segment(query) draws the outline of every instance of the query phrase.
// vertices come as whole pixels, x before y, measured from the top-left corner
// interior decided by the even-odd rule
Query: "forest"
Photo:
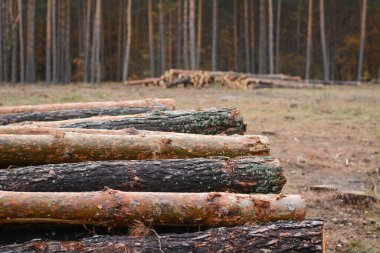
[[[380,1],[354,0],[216,0],[209,1],[197,0],[75,0],[1,0],[0,8],[0,82],[29,82],[63,83],[80,82],[94,83],[107,82],[115,82],[159,76],[168,68],[218,70],[265,74],[281,73],[299,76],[307,80],[324,80],[371,81],[380,79],[380,30],[378,24],[380,17]]]

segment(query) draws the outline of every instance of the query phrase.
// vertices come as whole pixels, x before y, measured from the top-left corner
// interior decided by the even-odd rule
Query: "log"
[[[29,124],[36,126],[63,128],[107,129],[114,130],[129,128],[134,128],[144,130],[186,133],[203,134],[210,135],[223,133],[228,135],[235,134],[243,134],[246,130],[246,125],[244,122],[239,110],[235,108],[209,108],[202,110],[190,110],[168,111],[160,111],[137,115],[115,116],[94,117],[83,119],[79,119],[48,122],[32,122]]]
[[[102,109],[68,110],[53,111],[43,112],[33,112],[10,114],[6,114],[0,115],[0,125],[6,125],[28,121],[57,121],[71,119],[87,118],[90,117],[108,115],[128,115],[139,114],[154,111],[170,110],[171,108],[164,105],[153,105],[155,106],[134,107]]]
[[[306,220],[301,222],[287,221],[281,221],[274,223],[263,225],[213,228],[204,231],[189,233],[175,234],[152,235],[144,237],[122,236],[97,236],[74,241],[48,241],[39,239],[20,244],[9,245],[0,247],[0,251],[5,252],[97,252],[108,252],[123,253],[127,252],[154,253],[201,252],[199,253],[214,252],[238,252],[242,253],[255,252],[322,253],[326,252],[326,246],[323,220]]]
[[[88,102],[74,103],[52,104],[29,105],[19,106],[0,106],[0,114],[6,114],[38,112],[43,112],[63,110],[82,110],[105,109],[113,109],[135,107],[152,107],[156,105],[160,105],[165,106],[172,109],[175,109],[175,101],[172,99],[147,99],[143,100],[118,101],[98,102]]]
[[[24,167],[7,170],[0,170],[0,189],[10,191],[45,192],[65,192],[98,191],[106,187],[118,190],[127,191],[168,192],[190,192],[223,191],[245,193],[279,193],[286,182],[282,169],[277,159],[265,157],[243,157],[232,159],[224,157],[181,159],[132,161],[114,161],[94,162],[48,165]]]
[[[89,130],[83,129],[79,132],[65,131],[52,131],[52,133],[34,134],[0,134],[0,168],[23,165],[34,165],[64,163],[70,163],[88,161],[121,160],[141,160],[148,159],[189,158],[213,156],[226,156],[231,157],[257,155],[269,155],[270,151],[267,137],[261,136],[255,136],[251,135],[241,136],[213,136],[190,134],[156,132],[134,131],[124,131],[124,134],[104,134],[99,133],[103,130]]]
[[[160,78],[145,78],[147,79],[135,80],[130,80],[125,82],[124,84],[129,86],[144,85],[155,84],[159,82],[160,80]]]
[[[129,226],[137,221],[154,226],[199,226],[214,227],[223,226],[230,227],[255,222],[265,222],[283,220],[303,220],[305,216],[305,201],[298,195],[252,194],[239,194],[218,192],[206,193],[191,193],[123,192],[106,188],[102,191],[90,192],[20,192],[0,191],[0,224],[78,224],[96,225],[108,227]]]

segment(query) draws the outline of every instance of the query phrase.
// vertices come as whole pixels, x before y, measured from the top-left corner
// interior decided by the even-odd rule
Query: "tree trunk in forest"
[[[181,31],[182,25],[182,8],[181,1],[183,0],[178,0],[177,5],[177,44],[176,48],[177,52],[177,60],[176,64],[177,68],[181,68],[182,67],[181,60],[182,49],[181,47],[182,43],[181,39],[182,35],[182,29]]]
[[[71,16],[71,1],[69,0],[67,2],[66,0],[65,17],[65,42],[65,46],[64,50],[65,54],[65,61],[64,63],[65,67],[65,71],[63,74],[63,83],[68,84],[71,82],[71,74],[72,70],[71,65],[71,55],[70,36]]]
[[[83,81],[87,83],[90,81],[89,75],[90,69],[90,51],[91,45],[90,41],[91,31],[90,33],[91,25],[91,0],[87,0],[87,10],[86,19],[85,24],[86,22],[85,36],[84,55],[84,66]]]
[[[218,0],[213,0],[212,15],[212,71],[217,71],[218,67],[218,61],[217,63],[218,55],[218,43],[217,45],[218,39]]]
[[[200,69],[201,60],[202,50],[202,29],[203,11],[203,0],[198,0],[198,18],[197,43],[197,64],[197,69]]]
[[[219,192],[205,193],[175,193],[135,192],[123,192],[106,188],[102,191],[90,192],[14,192],[0,191],[0,210],[0,224],[90,224],[108,227],[123,226],[129,226],[137,221],[159,226],[200,226],[215,227],[224,226],[228,227],[241,225],[254,222],[265,222],[283,220],[304,220],[306,206],[304,200],[298,195],[248,194],[239,194]]]
[[[265,31],[266,29],[266,4],[266,0],[260,0],[260,25],[259,44],[259,74],[265,74],[267,71],[266,52],[266,37],[267,35]]]
[[[123,68],[123,82],[127,81],[128,80],[129,66],[130,56],[131,46],[132,26],[132,0],[128,0],[127,13],[127,41],[126,45],[124,61]]]
[[[173,66],[173,14],[171,11],[169,14],[169,19],[168,36],[168,67],[170,70]]]
[[[43,192],[66,192],[99,191],[107,187],[117,190],[128,191],[157,192],[226,192],[249,193],[279,193],[286,182],[282,169],[277,160],[270,157],[245,157],[233,159],[225,157],[215,157],[213,158],[173,159],[159,160],[91,162],[68,164],[46,165],[15,168],[11,170],[0,170],[0,184],[3,190],[10,191]]]
[[[36,0],[28,0],[28,13],[27,11],[28,17],[27,16],[28,26],[27,47],[27,57],[26,78],[26,82],[34,83],[36,81],[35,54],[35,30],[36,26],[35,22],[36,18]]]
[[[149,38],[149,47],[150,65],[150,73],[152,77],[154,77],[156,72],[155,71],[155,61],[154,42],[154,34],[153,21],[152,0],[149,0],[148,3],[148,12]]]
[[[324,75],[324,81],[328,81],[329,79],[329,66],[327,48],[326,42],[325,27],[324,7],[324,0],[320,0],[319,2],[320,16],[320,24],[321,42],[322,52]]]
[[[19,21],[18,15],[15,15],[15,4],[18,4],[14,1],[11,1],[9,2],[10,6],[10,13],[12,25],[12,57],[11,78],[12,84],[16,84],[17,80],[17,54],[18,50],[17,35],[17,24]]]
[[[278,0],[277,5],[277,17],[276,34],[276,73],[280,73],[280,41],[281,17],[281,6],[282,0]]]
[[[183,17],[184,15],[183,24],[183,28],[184,38],[183,42],[184,60],[184,67],[186,70],[189,69],[189,65],[188,50],[188,20],[189,0],[184,0],[184,12]]]
[[[45,80],[47,84],[51,83],[51,55],[52,43],[51,39],[52,31],[52,23],[51,25],[52,17],[52,0],[48,0],[47,9],[47,19],[46,24],[47,22],[46,33],[46,72],[45,76],[46,80]]]
[[[161,63],[160,70],[162,74],[166,69],[166,57],[165,59],[166,52],[165,37],[165,33],[164,10],[164,0],[160,0],[159,3],[159,23],[160,41],[160,57]]]
[[[23,26],[24,22],[23,21],[23,15],[22,8],[23,8],[22,4],[22,0],[18,0],[18,6],[19,24],[19,35],[20,53],[20,82],[22,82],[22,84],[25,80],[25,58],[24,45]]]
[[[67,128],[103,129],[115,130],[131,128],[154,131],[173,132],[202,134],[210,135],[223,133],[228,135],[235,134],[243,134],[247,129],[239,110],[232,108],[208,108],[210,109],[198,110],[160,111],[136,115],[107,116],[58,121],[44,122],[32,122],[29,124],[36,126]]]
[[[195,28],[195,0],[189,0],[190,3],[189,8],[189,21],[190,41],[190,66],[191,70],[195,70],[196,68],[196,47]]]
[[[255,61],[256,61],[255,50],[255,13],[254,15],[255,9],[254,4],[254,0],[251,0],[251,7],[250,5],[251,11],[250,22],[251,40],[251,73],[255,73],[256,66]]]
[[[167,110],[171,108],[164,106],[155,106],[151,107],[137,107],[117,108],[91,109],[62,110],[57,111],[39,112],[18,113],[14,114],[0,114],[0,125],[6,125],[30,121],[58,121],[63,120],[85,118],[97,116],[112,115],[110,116],[123,115],[131,115],[145,113],[153,111]]]
[[[234,53],[234,71],[238,72],[239,70],[239,60],[238,41],[238,1],[233,1],[233,35]]]
[[[272,0],[268,0],[268,30],[269,34],[268,36],[269,44],[268,42],[269,52],[269,74],[273,74],[274,73],[274,69],[273,48],[273,7]]]
[[[9,44],[10,40],[9,35],[10,34],[9,29],[9,18],[8,7],[9,1],[3,0],[3,4],[2,8],[3,14],[3,26],[4,24],[3,31],[3,41],[4,39],[3,48],[3,62],[4,70],[3,68],[4,81],[7,82],[9,81]]]
[[[57,11],[57,2],[56,0],[52,0],[52,48],[52,79],[55,84],[58,82],[58,36]]]
[[[244,24],[245,32],[244,36],[245,40],[245,51],[246,69],[246,73],[249,73],[251,68],[250,63],[250,59],[249,40],[249,10],[248,0],[244,0]]]
[[[6,168],[13,165],[32,165],[66,163],[89,161],[120,160],[130,160],[182,158],[189,158],[213,156],[226,156],[230,157],[256,155],[269,155],[270,150],[267,137],[262,136],[254,136],[250,135],[242,136],[214,136],[190,134],[155,132],[150,132],[134,130],[130,131],[117,131],[116,135],[114,131],[90,130],[81,129],[76,132],[69,129],[51,129],[50,132],[38,134],[18,134],[23,128],[16,128],[16,134],[0,134],[0,150],[2,155],[0,158],[0,168]],[[37,132],[38,128],[34,128]]]
[[[94,83],[100,83],[102,74],[101,71],[102,65],[101,67],[100,54],[100,39],[101,27],[102,5],[102,0],[96,0],[95,15],[94,19],[92,48],[91,63],[91,82]]]
[[[297,17],[296,36],[296,75],[299,76],[300,76],[300,69],[301,47],[301,22],[302,6],[303,0],[298,0],[297,7]]]
[[[367,0],[362,0],[361,13],[360,40],[359,58],[358,69],[358,74],[357,79],[358,81],[362,81],[363,77],[363,64],[364,54],[365,42],[366,22],[367,4]]]
[[[157,107],[166,107],[170,109],[175,109],[175,101],[172,99],[145,99],[143,100],[134,100],[99,102],[82,102],[74,103],[52,104],[31,105],[15,106],[0,106],[0,115],[3,114],[27,113],[36,112],[43,112],[63,110],[83,110],[106,109],[115,109],[135,107],[148,107],[153,109]]]
[[[312,34],[313,16],[313,0],[309,0],[308,13],[308,23],[307,40],[307,44],[306,61],[306,65],[305,80],[309,80],[310,78],[310,68],[311,64],[312,48]]]
[[[326,253],[326,248],[324,225],[323,221],[317,220],[306,220],[301,222],[287,221],[281,221],[274,223],[261,225],[213,228],[197,232],[178,234],[163,234],[140,237],[132,236],[99,236],[82,239],[78,241],[49,241],[35,240],[19,244],[1,246],[0,250],[6,252],[35,252],[35,249],[39,249],[45,252],[62,252],[69,248],[72,251],[79,252],[132,252],[151,253],[204,252],[238,252],[242,253],[255,252],[283,252]]]
[[[4,74],[4,65],[3,48],[3,44],[5,44],[4,39],[3,33],[4,23],[3,25],[4,20],[4,16],[3,7],[4,1],[0,1],[0,82],[1,82],[5,81]]]

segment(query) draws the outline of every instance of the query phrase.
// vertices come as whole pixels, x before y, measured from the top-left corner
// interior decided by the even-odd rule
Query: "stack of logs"
[[[183,84],[185,86],[190,85],[196,88],[201,88],[210,86],[210,84],[217,83],[225,87],[235,89],[248,89],[249,87],[258,88],[321,88],[322,84],[311,84],[306,82],[297,76],[290,76],[282,74],[256,74],[232,72],[213,71],[191,70],[186,70],[172,69],[165,72],[160,78],[151,78],[139,80],[129,81],[126,82],[127,85],[153,85],[168,88],[176,87]]]
[[[65,104],[6,107],[0,107],[0,153],[0,234],[0,252],[325,252],[323,222],[319,220],[304,220],[306,212],[303,198],[297,195],[280,194],[286,180],[278,160],[270,156],[268,140],[265,136],[245,135],[246,126],[239,111],[234,108],[215,108],[200,110],[176,110],[173,99],[149,99],[137,101]],[[47,228],[54,229],[53,235],[40,233],[37,239],[22,235]],[[63,236],[53,236],[62,227],[66,229]],[[101,235],[89,237],[104,228],[108,229]],[[125,235],[125,230],[119,228],[129,228],[129,235]]]

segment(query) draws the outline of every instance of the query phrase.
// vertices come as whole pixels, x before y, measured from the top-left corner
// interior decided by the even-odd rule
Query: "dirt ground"
[[[309,185],[322,184],[335,184],[342,190],[358,190],[380,195],[380,86],[345,87],[335,86],[314,90],[275,89],[241,90],[228,90],[217,87],[206,89],[188,89],[184,88],[168,89],[149,87],[127,87],[117,84],[104,84],[100,86],[80,85],[60,86],[26,85],[14,87],[10,86],[0,86],[0,105],[14,105],[63,102],[96,101],[135,99],[153,97],[171,97],[176,99],[178,109],[191,108],[201,108],[219,106],[233,106],[240,109],[248,125],[248,134],[266,134],[270,139],[273,156],[279,158],[285,170],[288,181],[283,193],[302,193],[308,204],[308,217],[320,217],[326,221],[326,235],[329,252],[380,252],[380,206],[376,204],[366,207],[362,205],[345,205],[330,193],[317,193],[309,190]]]

